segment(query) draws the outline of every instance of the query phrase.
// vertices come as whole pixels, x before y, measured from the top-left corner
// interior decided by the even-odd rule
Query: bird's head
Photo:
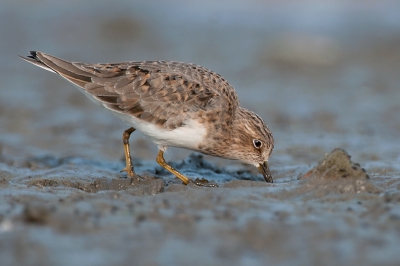
[[[232,159],[237,159],[245,163],[255,165],[263,175],[266,181],[272,183],[273,181],[268,165],[268,160],[272,152],[274,145],[274,140],[271,132],[263,120],[258,115],[253,112],[243,108],[240,108],[240,110],[237,114],[233,127],[235,128],[231,137],[232,141],[231,152]]]

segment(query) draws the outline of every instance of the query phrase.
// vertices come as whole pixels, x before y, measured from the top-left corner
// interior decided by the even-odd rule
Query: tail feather
[[[37,57],[36,51],[30,51],[30,55],[26,57],[20,56],[19,57],[24,60],[35,65],[44,69],[51,72],[56,73],[53,69],[49,68],[47,65],[40,61]]]
[[[31,51],[29,56],[25,57],[19,56],[23,59],[28,62],[40,67],[44,69],[58,74],[65,78],[69,81],[79,86],[80,87],[84,88],[86,84],[91,82],[92,74],[85,72],[73,65],[73,63],[61,59],[44,53],[35,51]]]

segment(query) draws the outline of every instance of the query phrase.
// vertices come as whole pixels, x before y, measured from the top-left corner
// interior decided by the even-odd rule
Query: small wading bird
[[[236,159],[248,164],[255,165],[263,175],[266,182],[273,182],[267,162],[274,146],[274,141],[270,130],[261,118],[253,112],[239,106],[239,101],[235,90],[225,79],[218,74],[200,66],[188,63],[161,61],[150,61],[95,64],[69,62],[41,52],[32,51],[28,57],[21,58],[48,71],[56,73],[76,85],[92,100],[113,113],[132,127],[124,131],[123,138],[126,166],[123,170],[132,178],[136,176],[131,160],[129,142],[130,134],[137,129],[150,138],[157,146],[159,150],[156,160],[160,165],[187,184],[192,181],[165,162],[163,155],[167,148],[171,146],[193,150],[209,155],[230,159]]]

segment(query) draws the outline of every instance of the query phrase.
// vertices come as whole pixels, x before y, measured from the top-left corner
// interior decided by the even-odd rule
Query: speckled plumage
[[[273,182],[266,163],[273,148],[273,137],[267,126],[259,116],[252,112],[239,106],[239,100],[233,87],[221,75],[195,64],[163,61],[127,62],[119,63],[93,64],[70,62],[39,52],[31,52],[31,56],[22,59],[48,70],[57,73],[82,89],[87,96],[111,111],[126,122],[146,134],[158,145],[159,149],[164,151],[169,146],[173,146],[195,150],[210,155],[231,159],[238,159],[244,162],[258,166],[268,182]],[[254,139],[262,142],[261,147],[257,148],[254,143]],[[184,139],[185,134],[191,134]]]

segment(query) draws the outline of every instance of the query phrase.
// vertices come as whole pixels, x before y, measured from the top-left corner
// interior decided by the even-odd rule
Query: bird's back
[[[225,123],[230,123],[239,103],[237,95],[233,87],[220,75],[210,70],[194,64],[168,61],[151,61],[96,64],[69,62],[50,55],[39,52],[31,52],[31,56],[23,59],[50,71],[55,72],[81,88],[108,109],[118,113],[133,116],[142,121],[148,122],[167,129],[171,129],[179,127],[194,114],[200,115],[200,119],[209,120],[216,119],[210,115],[217,112],[218,118]]]

